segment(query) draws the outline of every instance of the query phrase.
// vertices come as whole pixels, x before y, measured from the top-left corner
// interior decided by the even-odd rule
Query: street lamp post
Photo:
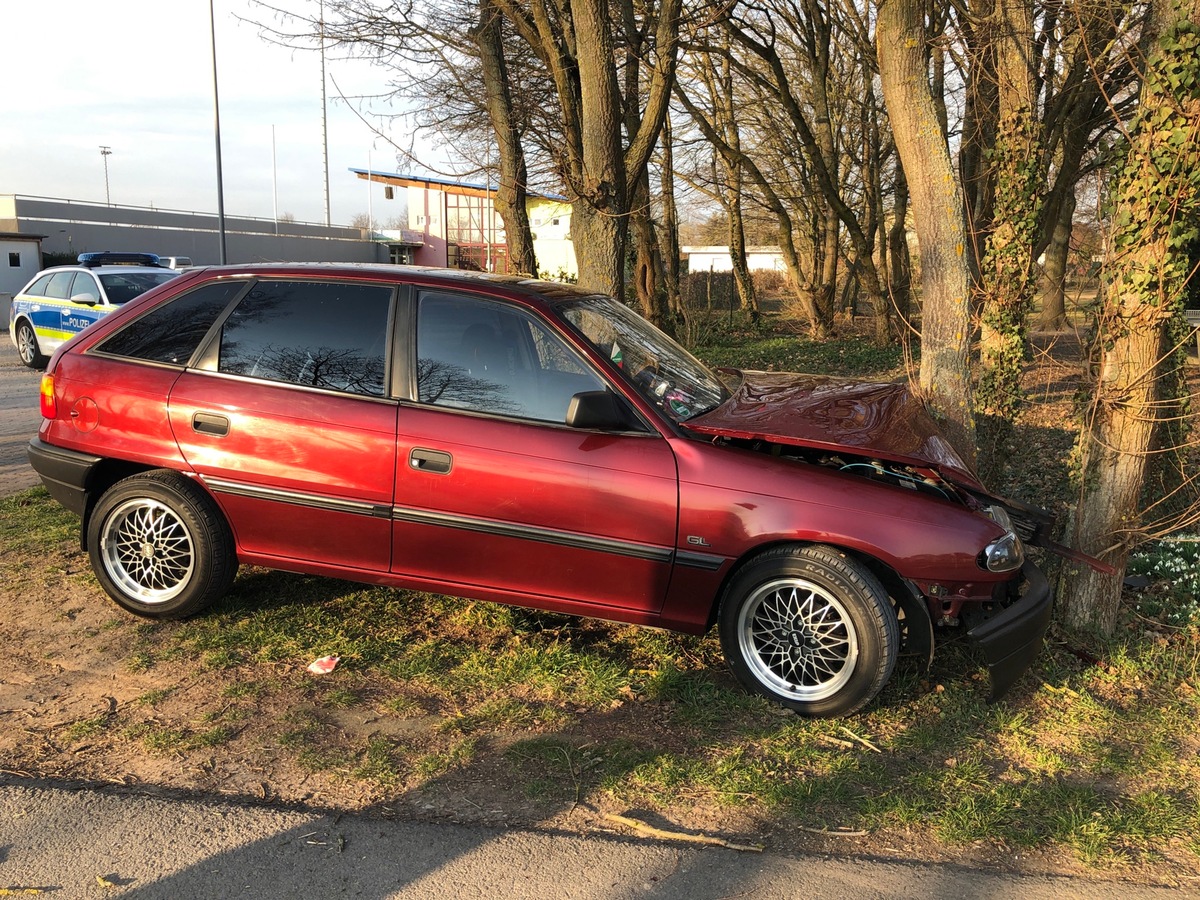
[[[212,56],[214,115],[214,121],[218,215],[218,249],[219,263],[223,265],[227,263],[226,229],[224,205],[221,148],[217,61],[217,53],[215,39],[215,13],[213,0],[209,0],[210,12],[210,29]]]
[[[104,167],[106,199],[106,205],[111,205],[111,200],[109,187],[108,158],[112,153],[110,146],[104,145],[100,145],[100,152],[102,156]]]

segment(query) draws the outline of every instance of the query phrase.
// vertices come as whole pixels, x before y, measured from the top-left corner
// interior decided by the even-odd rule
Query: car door
[[[387,285],[265,279],[255,284],[229,312],[203,360],[180,377],[171,392],[169,414],[175,435],[184,455],[226,512],[243,558],[282,568],[303,569],[311,565],[345,567],[350,575],[388,572],[391,548],[391,512],[397,403],[386,396],[387,356],[394,291]]]
[[[665,438],[650,430],[616,433],[577,429],[564,424],[572,394],[605,388],[604,382],[555,330],[528,312],[494,300],[430,290],[416,295],[416,402],[401,406],[398,423],[393,571],[432,583],[446,591],[480,589],[516,602],[603,616],[607,608],[642,611],[648,616],[660,610],[670,577],[676,533],[678,494],[675,459]]]
[[[102,305],[103,295],[94,275],[90,272],[78,271],[74,275],[66,301],[61,311],[61,329],[68,337],[79,333],[99,319],[108,309]]]

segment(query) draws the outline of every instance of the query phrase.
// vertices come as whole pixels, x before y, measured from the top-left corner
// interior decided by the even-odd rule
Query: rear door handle
[[[414,448],[410,453],[409,461],[412,469],[439,474],[446,474],[450,472],[452,467],[452,458],[450,454],[440,451],[418,448]]]
[[[230,427],[230,421],[228,417],[222,415],[200,412],[196,412],[192,418],[192,429],[198,433],[219,436],[227,435]]]

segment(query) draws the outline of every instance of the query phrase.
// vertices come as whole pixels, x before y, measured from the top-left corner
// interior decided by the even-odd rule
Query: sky
[[[0,193],[213,213],[218,204],[210,0],[57,0],[53,3],[11,0],[5,4],[5,87],[0,97]],[[325,222],[320,53],[287,49],[265,41],[256,27],[236,17],[272,23],[269,13],[249,0],[214,0],[224,210],[228,216],[292,216],[298,221]],[[356,215],[370,213],[376,222],[402,214],[400,201],[386,201],[378,184],[368,199],[368,184],[348,171],[352,167],[388,172],[413,171],[412,163],[399,163],[394,145],[409,146],[402,121],[381,125],[372,113],[391,111],[380,101],[346,101],[340,97],[372,96],[386,89],[387,72],[363,61],[326,54],[329,203],[332,224],[349,224]],[[272,0],[275,7],[303,12],[315,6],[305,0]]]

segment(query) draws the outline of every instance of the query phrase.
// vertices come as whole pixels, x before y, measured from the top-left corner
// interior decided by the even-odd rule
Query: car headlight
[[[1015,532],[1010,518],[1003,508],[993,506],[985,509],[985,513],[998,525],[1006,530],[1006,534],[988,545],[983,552],[981,561],[989,571],[1001,573],[1013,571],[1021,567],[1024,561],[1024,549],[1021,541]]]

